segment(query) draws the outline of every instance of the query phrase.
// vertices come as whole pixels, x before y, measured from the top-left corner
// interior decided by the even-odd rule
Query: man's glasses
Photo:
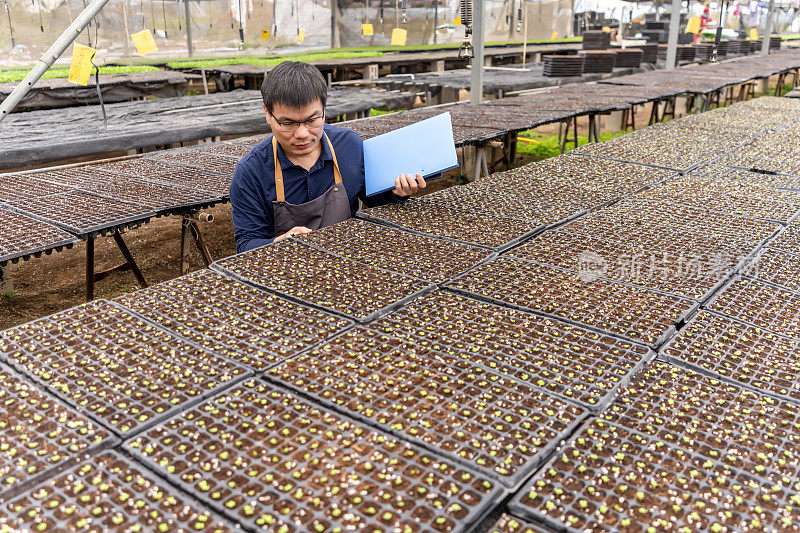
[[[289,133],[296,131],[302,124],[308,129],[312,129],[321,126],[324,122],[324,112],[323,114],[312,117],[304,121],[276,121],[278,127],[281,131]],[[273,118],[275,118],[273,114]]]

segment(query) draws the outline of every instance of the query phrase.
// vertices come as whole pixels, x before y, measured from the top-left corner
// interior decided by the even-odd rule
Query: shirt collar
[[[333,157],[330,148],[326,139],[327,131],[320,140],[322,149],[320,157],[316,163],[311,168],[315,168],[320,161],[332,161]],[[284,152],[282,147],[278,141],[278,161],[282,170],[285,170],[296,165],[290,161]]]

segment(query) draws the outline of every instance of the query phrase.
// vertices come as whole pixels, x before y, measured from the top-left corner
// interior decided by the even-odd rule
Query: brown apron
[[[351,218],[350,202],[343,184],[341,175],[334,149],[327,135],[323,133],[326,141],[331,151],[334,167],[334,184],[322,195],[310,201],[300,204],[290,204],[285,201],[283,178],[282,170],[278,159],[277,140],[273,137],[272,144],[275,167],[276,200],[273,205],[275,236],[281,235],[297,226],[304,226],[310,229],[315,230],[336,224]]]

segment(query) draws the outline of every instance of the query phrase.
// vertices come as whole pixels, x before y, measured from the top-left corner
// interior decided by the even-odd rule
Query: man
[[[261,88],[266,118],[273,135],[257,145],[237,164],[231,185],[230,194],[237,252],[242,252],[338,223],[354,215],[360,198],[368,207],[403,200],[427,185],[422,176],[400,175],[395,181],[395,190],[367,198],[365,194],[363,143],[359,136],[351,130],[326,124],[324,113],[327,96],[325,80],[317,68],[306,63],[285,61],[269,72]]]

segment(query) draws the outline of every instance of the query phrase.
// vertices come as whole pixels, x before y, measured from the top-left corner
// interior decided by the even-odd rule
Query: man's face
[[[318,146],[323,134],[324,120],[320,118],[323,116],[323,108],[321,102],[318,100],[313,103],[301,108],[286,107],[280,104],[275,104],[271,113],[265,110],[268,124],[287,156],[302,157],[315,151]],[[310,126],[302,122],[312,121],[317,118],[318,125]]]

